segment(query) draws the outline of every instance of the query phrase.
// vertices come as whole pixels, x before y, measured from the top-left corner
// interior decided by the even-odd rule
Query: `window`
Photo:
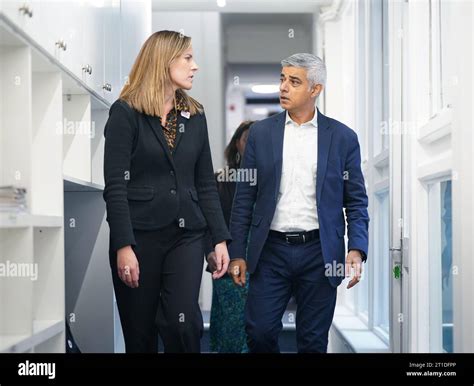
[[[373,117],[373,133],[374,137],[373,146],[373,153],[375,157],[388,148],[389,142],[389,56],[388,11],[388,0],[371,2],[371,32],[372,46],[371,50],[372,60],[371,72],[372,76],[372,85],[371,89],[372,93]]]
[[[453,352],[453,275],[455,271],[452,262],[452,195],[451,180],[430,184],[429,189],[429,229],[430,289],[430,352]]]
[[[384,333],[388,336],[389,328],[389,290],[390,282],[389,255],[390,223],[389,200],[389,193],[387,189],[376,194],[374,226],[374,248],[375,272],[377,272],[374,285],[374,327],[378,327]]]

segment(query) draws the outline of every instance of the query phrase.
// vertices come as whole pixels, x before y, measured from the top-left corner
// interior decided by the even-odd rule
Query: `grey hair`
[[[326,79],[326,67],[324,62],[318,56],[308,53],[296,53],[285,59],[281,61],[281,65],[284,67],[292,66],[291,67],[305,68],[307,71],[307,78],[310,83],[311,87],[317,84],[321,84],[325,87]]]

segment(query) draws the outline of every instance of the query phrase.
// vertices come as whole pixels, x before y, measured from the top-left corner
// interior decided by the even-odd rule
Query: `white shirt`
[[[317,214],[316,191],[317,151],[317,109],[315,108],[314,117],[308,122],[299,125],[291,119],[288,112],[286,112],[282,160],[282,173],[276,208],[270,229],[282,232],[295,231],[307,231],[320,228]]]

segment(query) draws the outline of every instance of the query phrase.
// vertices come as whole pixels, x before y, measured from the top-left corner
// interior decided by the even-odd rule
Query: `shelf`
[[[91,117],[91,99],[89,95],[63,95],[63,101],[62,105],[63,111],[62,129],[63,149],[63,174],[85,181],[91,181],[91,138],[94,133],[94,126]]]
[[[64,192],[82,192],[93,191],[91,192],[103,191],[105,185],[102,185],[86,181],[81,180],[76,178],[64,175],[63,177],[64,181]]]
[[[104,129],[109,116],[109,108],[96,108],[92,106],[91,113],[91,120],[94,126],[94,136],[91,140],[91,165],[92,171],[91,178],[92,182],[100,185],[104,185],[103,169],[105,141],[104,133]]]
[[[64,288],[64,245],[63,228],[35,228],[33,231],[33,242],[34,262],[37,269],[37,280],[33,282],[32,305],[32,320],[47,320],[51,319],[56,320],[63,319],[65,314]]]
[[[33,333],[30,335],[12,335],[0,336],[0,353],[21,353],[29,350],[35,346],[42,343],[55,336],[63,332],[65,324],[64,320],[37,320],[33,322]]]
[[[18,228],[37,227],[44,227],[48,228],[61,227],[63,226],[64,221],[62,216],[33,215],[26,213],[0,213],[0,229]]]
[[[60,124],[62,120],[62,96],[61,77],[59,71],[48,72],[32,71],[32,147],[31,151],[32,159],[31,188],[29,192],[31,199],[31,212],[36,214],[62,216],[63,212],[63,203],[61,199],[62,189],[62,168],[63,142]]]

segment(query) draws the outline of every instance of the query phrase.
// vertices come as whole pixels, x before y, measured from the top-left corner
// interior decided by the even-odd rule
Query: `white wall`
[[[325,23],[324,35],[325,39],[324,44],[325,56],[327,71],[327,81],[325,95],[325,114],[340,121],[357,131],[355,124],[355,105],[354,100],[356,96],[355,89],[355,55],[354,51],[355,47],[354,28],[354,2],[348,2],[344,11],[341,11],[341,18],[334,20]]]
[[[280,24],[276,25],[260,24],[257,23],[253,25],[246,25],[244,29],[242,25],[235,25],[231,26],[226,29],[227,48],[227,61],[231,63],[278,63],[286,57],[298,52],[307,52],[312,44],[312,38],[311,31],[294,24]]]
[[[228,143],[231,139],[236,129],[245,118],[245,100],[244,91],[242,87],[236,86],[231,87],[228,85],[226,96],[226,107],[227,111],[226,118],[226,142]]]
[[[125,84],[131,68],[139,52],[141,47],[151,33],[152,26],[152,22],[151,0],[121,0],[121,24],[120,28],[121,40],[121,87]]]

